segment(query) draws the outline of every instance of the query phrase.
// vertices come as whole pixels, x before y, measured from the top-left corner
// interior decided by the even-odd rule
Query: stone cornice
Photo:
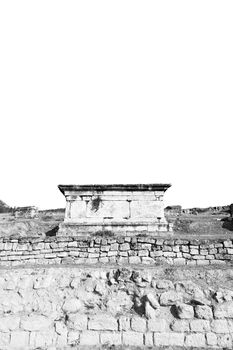
[[[172,185],[170,184],[160,184],[156,183],[158,184],[102,184],[80,185],[58,185],[59,190],[64,194],[67,191],[101,191],[99,192],[108,191],[164,191],[164,192]]]

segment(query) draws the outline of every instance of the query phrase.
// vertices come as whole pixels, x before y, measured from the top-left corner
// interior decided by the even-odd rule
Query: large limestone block
[[[184,344],[184,335],[183,333],[179,333],[171,332],[169,333],[154,333],[154,345],[157,346],[183,346]]]
[[[123,332],[122,336],[123,344],[125,345],[138,346],[142,346],[143,344],[143,334],[141,333],[136,332],[132,331],[126,331],[128,332]]]
[[[88,346],[92,345],[94,346],[99,344],[100,338],[99,332],[95,331],[85,331],[80,334],[80,341],[79,345],[83,345]]]
[[[14,330],[15,330],[20,327],[19,326],[20,318],[17,316],[13,315],[9,315],[9,316],[0,317],[0,332],[8,332]]]
[[[98,205],[93,204],[94,201],[90,201],[87,205],[87,211],[86,216],[89,218],[93,218],[91,217],[98,218],[114,218],[118,219],[129,218],[129,203],[126,201],[112,202],[114,201],[100,201]]]
[[[71,201],[67,203],[66,215],[68,219],[71,218],[82,218],[86,216],[86,202],[84,201]]]
[[[27,348],[27,347],[29,343],[29,332],[21,331],[15,331],[11,333],[10,344],[10,346],[16,349],[20,349]]]
[[[29,331],[33,331],[46,330],[51,327],[52,323],[51,319],[48,318],[42,315],[34,315],[30,316],[27,316],[22,318],[20,323],[20,327],[25,330]]]
[[[198,348],[201,347],[205,347],[206,342],[205,337],[205,335],[201,333],[197,333],[193,334],[188,334],[186,337],[185,341],[185,345],[188,347],[194,347]]]
[[[226,303],[219,304],[214,307],[214,314],[215,318],[233,318],[233,301],[228,301],[230,302],[224,302]]]
[[[88,328],[91,330],[108,330],[117,331],[118,329],[118,325],[117,320],[113,317],[105,315],[96,315],[91,317],[88,324]]]
[[[163,208],[163,207],[159,201],[145,201],[141,200],[143,201],[134,201],[130,202],[130,208],[131,218],[155,218],[155,219],[164,217]]]

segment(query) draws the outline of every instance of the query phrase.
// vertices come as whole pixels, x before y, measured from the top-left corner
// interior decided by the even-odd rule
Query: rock
[[[217,337],[215,333],[210,332],[206,333],[206,335],[207,345],[212,346],[216,346],[217,344]]]
[[[81,314],[77,314],[77,313],[75,314],[69,314],[68,318],[68,322],[67,323],[69,328],[71,329],[83,331],[83,330],[87,330],[87,315]]]
[[[126,293],[127,292],[122,291],[118,291],[117,293],[110,295],[109,294],[109,298],[106,303],[107,311],[114,315],[118,313],[122,313],[125,309],[128,310],[129,310],[132,308],[133,304],[131,296]]]
[[[195,316],[200,319],[212,319],[213,317],[213,315],[211,307],[210,307],[206,305],[197,305],[194,310],[195,310]]]
[[[205,338],[204,334],[200,333],[195,333],[197,334],[190,334],[186,335],[185,344],[188,347],[194,347],[198,348],[201,347],[205,347]]]
[[[176,310],[177,316],[181,319],[192,319],[194,316],[194,311],[192,306],[182,303],[178,303],[180,304],[176,305]]]
[[[80,336],[80,332],[75,331],[71,331],[68,333],[67,340],[68,345],[71,345],[73,347],[78,345],[79,343]]]
[[[146,299],[154,309],[156,309],[160,308],[159,302],[158,301],[155,295],[151,293],[149,293],[146,295]]]
[[[132,275],[132,271],[130,269],[124,268],[122,268],[118,270],[116,275],[118,283],[120,281],[126,281],[130,280],[130,279]]]
[[[95,331],[85,331],[80,334],[79,346],[95,346],[99,344],[99,332]]]
[[[229,333],[229,330],[227,320],[213,320],[211,323],[211,327],[213,332],[216,333],[220,333],[218,334],[225,333]]]
[[[52,326],[53,322],[52,320],[44,316],[40,315],[32,315],[25,317],[21,318],[20,327],[21,328],[28,331],[35,331],[46,330]]]
[[[232,349],[232,342],[231,335],[227,334],[223,334],[225,335],[219,335],[218,338],[218,346],[222,349]]]
[[[9,332],[13,330],[16,330],[19,326],[20,318],[17,316],[11,315],[7,315],[9,316],[0,317],[0,332]]]
[[[107,292],[107,288],[106,284],[102,281],[97,281],[94,291],[100,295],[104,295]]]
[[[156,287],[159,289],[166,289],[164,290],[174,289],[174,287],[173,283],[169,280],[159,280],[158,282],[157,280]]]
[[[183,298],[182,294],[175,291],[169,291],[161,294],[160,299],[160,305],[166,306],[176,304],[174,303],[180,302],[184,299]]]
[[[148,322],[148,329],[149,331],[158,332],[164,332],[168,331],[169,327],[167,321],[164,319],[160,319],[161,318],[157,319],[150,319]]]
[[[70,298],[72,299],[67,299],[64,303],[62,307],[63,311],[68,314],[69,313],[75,313],[79,311],[82,307],[82,304],[80,300],[76,298]]]
[[[138,346],[143,346],[143,334],[138,332],[128,331],[124,332],[123,332],[122,336],[123,344],[126,345]]]
[[[190,328],[192,332],[204,332],[208,331],[209,333],[210,329],[210,324],[208,320],[195,319],[190,321]]]
[[[160,308],[154,309],[156,308],[152,307],[150,303],[148,302],[150,301],[146,301],[145,304],[145,315],[147,319],[153,319],[159,316],[160,314]]]
[[[67,328],[65,324],[61,321],[57,321],[56,323],[55,321],[55,330],[57,334],[62,335],[64,334],[67,335]]]
[[[76,289],[80,287],[80,277],[75,277],[71,282],[70,284],[71,288],[72,288]]]
[[[213,309],[214,315],[214,317],[218,319],[221,318],[233,318],[233,301],[228,301],[230,302],[227,302],[214,306],[214,311]]]
[[[8,348],[11,348],[24,349],[28,347],[29,339],[29,334],[31,333],[24,331],[13,331],[11,334],[10,343],[10,347]]]
[[[174,321],[171,325],[171,329],[175,332],[189,332],[190,328],[189,327],[189,321],[185,320],[174,320]]]
[[[137,271],[133,271],[131,279],[136,283],[141,283],[142,279],[142,278],[139,272]]]
[[[90,317],[88,325],[88,328],[91,330],[113,330],[117,331],[118,329],[118,325],[117,321],[114,317],[106,315],[107,314],[102,315],[100,314],[98,315],[97,315]]]
[[[131,320],[131,327],[133,331],[142,332],[146,332],[147,325],[146,324],[146,320],[141,317],[133,317]]]
[[[154,345],[157,346],[169,346],[173,347],[174,346],[178,346],[182,347],[184,344],[184,334],[182,333],[177,333],[173,332],[167,333],[163,333],[158,332],[160,333],[154,333]]]
[[[126,316],[121,316],[119,319],[119,330],[122,331],[126,331],[130,330],[130,318]]]

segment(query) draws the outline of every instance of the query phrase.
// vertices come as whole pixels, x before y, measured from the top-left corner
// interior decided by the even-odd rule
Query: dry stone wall
[[[95,345],[116,345],[145,347],[158,346],[173,346],[205,348],[232,348],[233,326],[233,273],[231,268],[208,269],[192,268],[146,268],[114,268],[70,267],[59,267],[0,269],[0,349],[60,349],[87,346],[91,348]],[[220,288],[216,285],[217,278],[225,286]]]
[[[124,264],[164,264],[177,265],[200,266],[216,264],[232,264],[233,260],[233,239],[200,240],[192,239],[164,239],[145,236],[125,237],[105,237],[97,236],[92,238],[82,237],[54,237],[40,238],[0,239],[0,266],[15,266],[24,264],[65,264],[69,263],[82,264],[93,264],[100,263],[107,264],[111,263]]]

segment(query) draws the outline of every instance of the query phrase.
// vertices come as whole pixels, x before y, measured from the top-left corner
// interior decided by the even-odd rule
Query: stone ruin
[[[13,213],[15,217],[16,218],[23,218],[32,219],[37,217],[38,215],[38,208],[34,206],[26,206],[24,207],[19,207],[15,208],[15,209]]]
[[[154,184],[152,185],[115,185],[59,186],[66,199],[65,219],[60,228],[58,236],[44,237],[0,237],[0,350],[23,350],[122,349],[197,349],[233,349],[233,237],[210,238],[179,237],[171,232],[171,226],[165,219],[163,205],[163,196],[169,185]]]
[[[63,235],[67,233],[75,235],[82,234],[90,234],[102,232],[133,235],[141,233],[148,235],[162,235],[172,233],[172,226],[167,221],[164,215],[164,210],[163,199],[165,191],[172,185],[168,184],[131,184],[123,185],[118,184],[116,185],[58,185],[60,190],[66,198],[66,207],[64,223],[60,226],[59,235]]]

